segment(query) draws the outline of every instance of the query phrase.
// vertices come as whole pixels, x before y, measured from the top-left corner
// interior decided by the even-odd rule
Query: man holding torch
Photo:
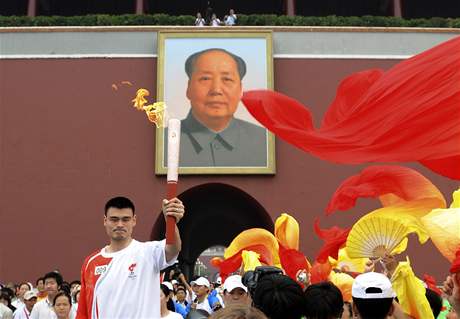
[[[176,260],[181,248],[181,241],[179,231],[176,224],[184,215],[184,206],[178,198],[163,201],[162,210],[165,218],[173,218],[175,230],[173,235],[174,241],[170,245],[164,241],[140,242],[132,238],[132,233],[137,221],[134,204],[126,197],[114,197],[105,204],[104,225],[110,240],[110,244],[87,257],[81,269],[81,286],[80,299],[77,314],[77,319],[85,319],[108,318],[112,319],[149,318],[160,318],[160,270],[173,264]]]

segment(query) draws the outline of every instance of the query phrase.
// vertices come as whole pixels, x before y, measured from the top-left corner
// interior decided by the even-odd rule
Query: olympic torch
[[[178,175],[179,161],[180,139],[181,122],[177,119],[170,119],[168,122],[168,145],[167,150],[168,154],[167,159],[168,159],[167,166],[167,199],[169,200],[177,196]],[[175,226],[176,222],[174,217],[168,215],[166,223],[166,244],[175,244]]]

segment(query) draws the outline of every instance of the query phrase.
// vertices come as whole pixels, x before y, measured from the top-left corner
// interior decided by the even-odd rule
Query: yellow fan
[[[445,257],[451,262],[455,259],[456,252],[460,246],[460,190],[456,190],[453,195],[453,201],[449,209],[435,209],[421,219],[431,239],[440,252]]]
[[[393,207],[391,212],[387,209],[377,210],[361,218],[353,227],[347,239],[346,248],[348,254],[350,258],[381,258],[388,254],[393,254],[400,253],[406,249],[407,243],[407,235],[414,232],[418,235],[420,243],[424,243],[428,238],[426,231],[420,226],[420,222],[418,218],[408,213],[403,205],[398,207]]]

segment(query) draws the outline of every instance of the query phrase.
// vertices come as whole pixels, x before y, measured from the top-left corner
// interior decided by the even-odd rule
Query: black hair
[[[72,300],[70,294],[68,294],[68,293],[64,291],[60,291],[54,298],[53,301],[53,305],[54,307],[57,299],[58,298],[62,296],[65,296],[68,300],[70,305],[72,305]]]
[[[305,312],[305,298],[301,287],[292,278],[281,274],[276,273],[264,275],[257,283],[252,298],[255,307],[264,312],[266,316],[272,319],[283,319],[288,318],[297,319],[302,317]]]
[[[344,301],[341,292],[332,282],[322,282],[308,286],[305,292],[306,311],[305,313],[307,318],[322,319],[338,318],[342,316]]]
[[[65,281],[64,281],[60,287],[60,290],[69,294],[71,293],[71,287],[69,283]]]
[[[161,283],[160,288],[165,296],[165,297],[169,297],[168,301],[167,302],[167,309],[174,312],[175,311],[175,307],[174,302],[170,297],[171,290],[165,285]]]
[[[437,318],[442,309],[443,305],[443,301],[441,297],[434,291],[426,287],[426,291],[425,295],[429,303],[433,313],[435,319],[436,318]]]
[[[71,282],[70,281],[70,286],[74,285],[75,284],[81,285],[81,281],[79,280],[75,280]]]
[[[38,286],[38,283],[41,281],[43,281],[44,284],[44,278],[43,277],[39,277],[36,281],[36,286]]]
[[[385,319],[390,311],[394,298],[367,299],[353,297],[353,302],[356,306],[361,318],[364,319]]]
[[[9,296],[9,300],[13,299],[15,297],[15,293],[12,289],[7,287],[3,287],[1,290],[1,294],[7,294]],[[7,300],[6,298],[5,300]]]
[[[227,54],[235,61],[240,79],[241,80],[242,80],[246,73],[246,64],[244,60],[240,57],[224,49],[218,48],[209,48],[211,49],[206,49],[195,53],[189,56],[186,61],[185,64],[185,71],[189,79],[191,79],[194,69],[196,62],[200,56],[208,52],[215,51],[217,51],[222,52]]]
[[[11,302],[12,298],[11,299],[10,293],[4,290],[5,289],[12,290],[8,288],[3,288],[1,293],[0,294],[0,299],[3,299],[7,301],[7,307],[14,313],[16,309],[17,308],[13,306]]]
[[[125,197],[119,196],[117,197],[111,198],[105,205],[104,215],[107,216],[107,211],[111,208],[123,209],[128,208],[132,210],[134,216],[135,212],[135,207],[132,201]]]
[[[45,283],[46,279],[51,279],[49,278],[55,279],[56,282],[59,288],[60,288],[63,282],[63,278],[61,274],[57,272],[53,271],[54,272],[50,272],[46,274],[45,274],[43,278],[43,279]]]

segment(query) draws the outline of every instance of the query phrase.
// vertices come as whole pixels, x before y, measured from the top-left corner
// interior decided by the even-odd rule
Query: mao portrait
[[[249,115],[240,101],[244,90],[264,87],[246,87],[246,78],[251,72],[251,65],[247,60],[255,59],[257,53],[228,46],[219,45],[220,39],[216,39],[205,46],[199,45],[193,50],[183,53],[182,75],[165,72],[163,89],[157,93],[159,97],[163,95],[170,116],[181,119],[180,157],[179,164],[181,173],[209,173],[213,174],[250,173],[274,173],[274,145],[273,136]],[[157,132],[157,173],[161,173],[158,169],[158,160],[162,161],[163,167],[167,166],[167,156],[165,148],[167,144],[167,128],[161,132]],[[253,79],[259,74],[259,83],[266,82],[265,88],[270,88],[268,72],[260,76],[260,70],[254,69],[251,74]],[[266,50],[260,50],[258,58],[267,61]],[[175,82],[178,77],[182,78],[182,86]],[[177,93],[167,91],[172,85]],[[249,80],[249,86],[254,85],[254,80]],[[178,95],[186,98],[179,102]],[[163,61],[163,67],[168,65]],[[169,86],[167,81],[173,81]],[[272,67],[266,67],[267,71]],[[162,138],[158,139],[160,133]]]

